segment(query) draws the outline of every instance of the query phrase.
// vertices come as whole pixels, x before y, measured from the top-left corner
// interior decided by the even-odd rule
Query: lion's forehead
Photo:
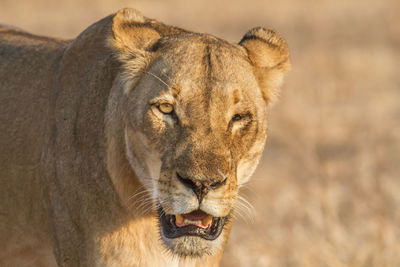
[[[159,74],[161,78],[164,78],[173,90],[174,96],[182,109],[182,113],[186,114],[191,117],[197,117],[195,121],[201,121],[207,119],[207,115],[213,114],[214,119],[223,119],[233,106],[238,106],[244,109],[254,109],[257,97],[261,101],[261,93],[254,75],[253,70],[247,59],[239,48],[214,38],[196,38],[186,42],[179,43],[168,50],[164,50],[164,54],[159,58],[156,70]]]
[[[169,46],[162,50],[162,54],[163,62],[170,72],[169,78],[178,83],[184,80],[189,80],[200,85],[204,85],[204,83],[213,83],[233,81],[239,83],[244,80],[247,80],[249,75],[253,76],[251,66],[246,55],[242,49],[236,46],[210,36],[205,35],[200,37],[194,37],[182,40],[175,41]]]

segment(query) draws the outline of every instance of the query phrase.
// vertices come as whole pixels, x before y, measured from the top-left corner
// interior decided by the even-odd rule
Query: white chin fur
[[[215,240],[207,240],[197,236],[182,236],[177,238],[171,239],[165,237],[161,230],[161,236],[164,243],[172,253],[180,257],[193,257],[191,258],[201,257],[214,254],[221,249],[224,239],[224,235],[223,231]]]

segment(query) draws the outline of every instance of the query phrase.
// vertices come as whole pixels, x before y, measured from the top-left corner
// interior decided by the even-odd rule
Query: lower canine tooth
[[[209,226],[211,224],[212,220],[212,216],[208,215],[207,217],[202,220],[202,225],[207,226]]]
[[[178,214],[179,215],[175,215],[176,219],[176,223],[178,226],[183,224],[184,218],[183,220],[183,216]]]

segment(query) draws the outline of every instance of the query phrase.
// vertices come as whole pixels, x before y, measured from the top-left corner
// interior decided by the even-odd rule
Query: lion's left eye
[[[236,114],[232,117],[231,122],[239,121],[243,119],[242,115],[238,114]]]
[[[161,112],[165,114],[169,114],[173,112],[174,108],[172,104],[167,103],[163,103],[159,105],[158,108]]]

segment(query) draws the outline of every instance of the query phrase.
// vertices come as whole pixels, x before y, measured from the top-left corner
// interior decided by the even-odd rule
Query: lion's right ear
[[[146,23],[146,18],[138,11],[134,9],[126,8],[117,12],[113,18],[112,23],[112,33],[108,41],[110,46],[116,53],[120,61],[124,63],[131,60],[142,61],[144,65],[148,60],[150,54],[147,50],[153,46],[161,37],[159,33],[153,28],[150,23]]]
[[[260,27],[257,27],[247,32],[240,42],[239,44],[245,48],[247,52],[250,61],[253,66],[255,75],[261,88],[264,99],[268,103],[274,102],[279,94],[279,90],[283,80],[284,74],[290,69],[289,50],[285,41],[279,34],[272,30]]]

